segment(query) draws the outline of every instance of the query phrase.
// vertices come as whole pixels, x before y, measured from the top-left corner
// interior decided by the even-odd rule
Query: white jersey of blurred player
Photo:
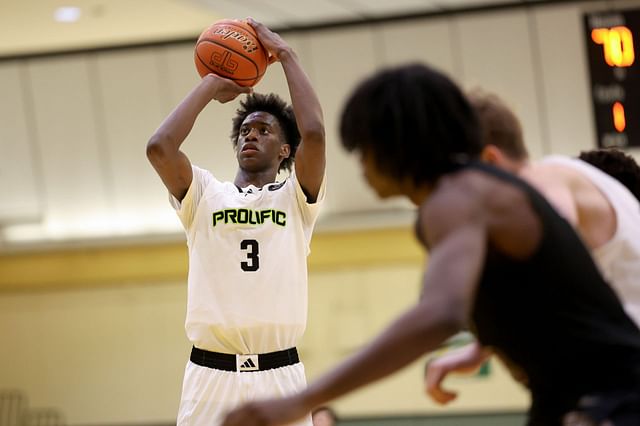
[[[605,244],[592,250],[595,261],[607,281],[617,293],[627,313],[634,321],[640,327],[640,272],[640,203],[620,182],[597,168],[581,160],[562,156],[551,156],[543,158],[540,163],[561,165],[576,170],[589,179],[607,199],[615,212],[616,218],[616,230],[614,236]]]
[[[171,201],[186,231],[189,254],[188,301],[185,327],[187,336],[195,347],[209,351],[236,354],[262,354],[295,347],[306,328],[307,308],[307,259],[311,236],[325,192],[323,184],[316,202],[310,205],[293,171],[284,182],[268,184],[261,189],[252,185],[240,189],[230,182],[220,182],[209,172],[193,165],[193,182],[181,203],[171,196]],[[227,411],[243,402],[266,397],[276,397],[296,392],[306,386],[303,363],[265,371],[233,372],[211,369],[188,361],[186,369],[177,425],[217,425]],[[299,425],[311,425],[310,418]]]

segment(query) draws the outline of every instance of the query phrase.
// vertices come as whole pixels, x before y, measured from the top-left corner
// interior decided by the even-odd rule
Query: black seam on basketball
[[[219,25],[224,26],[229,26],[234,27],[240,29],[243,33],[247,34],[248,33],[254,39],[256,44],[260,47],[265,54],[265,59],[268,63],[268,54],[266,49],[259,40],[256,34],[250,32],[243,27],[239,25],[232,23],[224,23]]]
[[[227,45],[221,43],[214,39],[206,38],[198,40],[196,47],[202,42],[209,42],[225,48],[244,57],[251,62],[258,68],[257,63],[251,58],[247,56],[246,52],[240,51],[238,51]]]
[[[228,22],[230,23],[223,23],[219,25],[224,26],[230,26],[241,29],[243,31],[241,32],[247,33],[253,37],[257,42],[257,35],[252,33],[249,31],[244,27],[236,24],[232,22]]]
[[[257,77],[253,78],[238,78],[229,76],[229,77],[222,76],[223,78],[227,78],[234,81],[248,81],[255,80],[254,84],[258,82],[264,75],[266,73],[261,73],[263,74],[258,74]],[[208,70],[212,73],[216,74],[218,75],[215,69],[210,68],[207,63],[204,62],[200,56],[196,54],[196,57],[199,62]]]
[[[228,25],[233,27],[242,29],[244,33],[248,33],[254,39],[256,44],[265,54],[265,59],[268,66],[268,56],[266,48],[263,46],[252,27],[248,24],[246,25],[248,26],[254,31],[253,33],[249,31],[243,27],[233,23],[229,23],[227,24],[222,24],[224,25]]]
[[[215,40],[209,39],[202,39],[197,41],[196,48],[196,55],[202,62],[203,60],[199,54],[197,50],[197,46],[202,42],[209,42],[213,44],[217,45],[225,49],[233,52],[241,56],[246,59],[255,67],[256,75],[260,74],[259,73],[259,68],[257,64],[253,59],[248,57],[241,52],[239,52],[234,49]],[[208,66],[207,67],[208,69],[212,69]],[[245,78],[244,80],[251,80]]]
[[[237,28],[241,29],[243,33],[248,33],[254,40],[255,38],[255,43],[259,46],[266,52],[266,48],[265,50],[264,47],[260,42],[256,34],[250,32],[243,27],[233,23],[226,23],[220,25],[226,25]]]
[[[200,57],[196,51],[196,57],[201,64],[208,70],[212,73],[216,73],[216,71],[210,68],[207,63],[206,64]]]

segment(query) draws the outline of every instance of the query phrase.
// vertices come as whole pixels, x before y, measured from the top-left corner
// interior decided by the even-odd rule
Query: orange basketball
[[[263,76],[268,65],[268,53],[259,41],[254,30],[248,23],[238,20],[225,19],[216,22],[202,32],[196,43],[194,57],[197,70],[201,77],[211,73],[230,79],[243,86],[254,86]]]

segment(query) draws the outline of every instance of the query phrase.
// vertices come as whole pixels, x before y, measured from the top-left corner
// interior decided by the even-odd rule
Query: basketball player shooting
[[[378,72],[359,85],[348,100],[341,119],[342,146],[359,154],[365,177],[381,198],[404,195],[418,205],[417,237],[430,251],[420,302],[397,319],[370,344],[298,394],[284,399],[254,402],[230,413],[223,426],[270,426],[286,424],[318,406],[393,373],[441,345],[443,341],[464,328],[471,328],[483,345],[491,345],[509,364],[521,371],[532,397],[528,425],[561,425],[571,411],[599,423],[607,419],[614,425],[640,424],[640,331],[626,314],[610,286],[604,281],[584,244],[573,229],[536,190],[517,177],[478,161],[482,149],[480,131],[474,111],[458,87],[444,75],[424,65],[410,65]]]
[[[189,253],[188,299],[185,329],[193,348],[186,367],[177,424],[193,426],[217,426],[226,412],[244,402],[262,398],[285,396],[306,387],[305,371],[295,348],[305,328],[307,309],[307,257],[312,232],[324,194],[325,156],[325,134],[320,103],[294,51],[282,38],[261,24],[249,19],[262,44],[282,66],[290,91],[292,107],[275,95],[251,94],[243,100],[232,122],[232,142],[239,168],[233,182],[221,182],[210,172],[194,165],[180,149],[205,106],[214,100],[224,103],[252,90],[213,74],[207,74],[162,123],[147,144],[147,156],[169,191],[171,202],[185,228]],[[289,177],[281,182],[275,182],[280,170],[290,171]],[[312,425],[308,415],[299,425]]]

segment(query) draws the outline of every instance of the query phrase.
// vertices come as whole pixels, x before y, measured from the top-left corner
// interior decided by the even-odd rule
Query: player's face
[[[288,144],[284,143],[284,133],[276,117],[266,112],[255,112],[248,115],[240,127],[236,150],[238,162],[242,169],[251,172],[260,172],[274,168],[277,170],[281,161],[289,156],[290,148]]]
[[[402,194],[400,182],[385,174],[379,170],[372,154],[366,152],[362,152],[360,158],[363,174],[367,182],[376,192],[380,198],[387,198],[393,196]]]

